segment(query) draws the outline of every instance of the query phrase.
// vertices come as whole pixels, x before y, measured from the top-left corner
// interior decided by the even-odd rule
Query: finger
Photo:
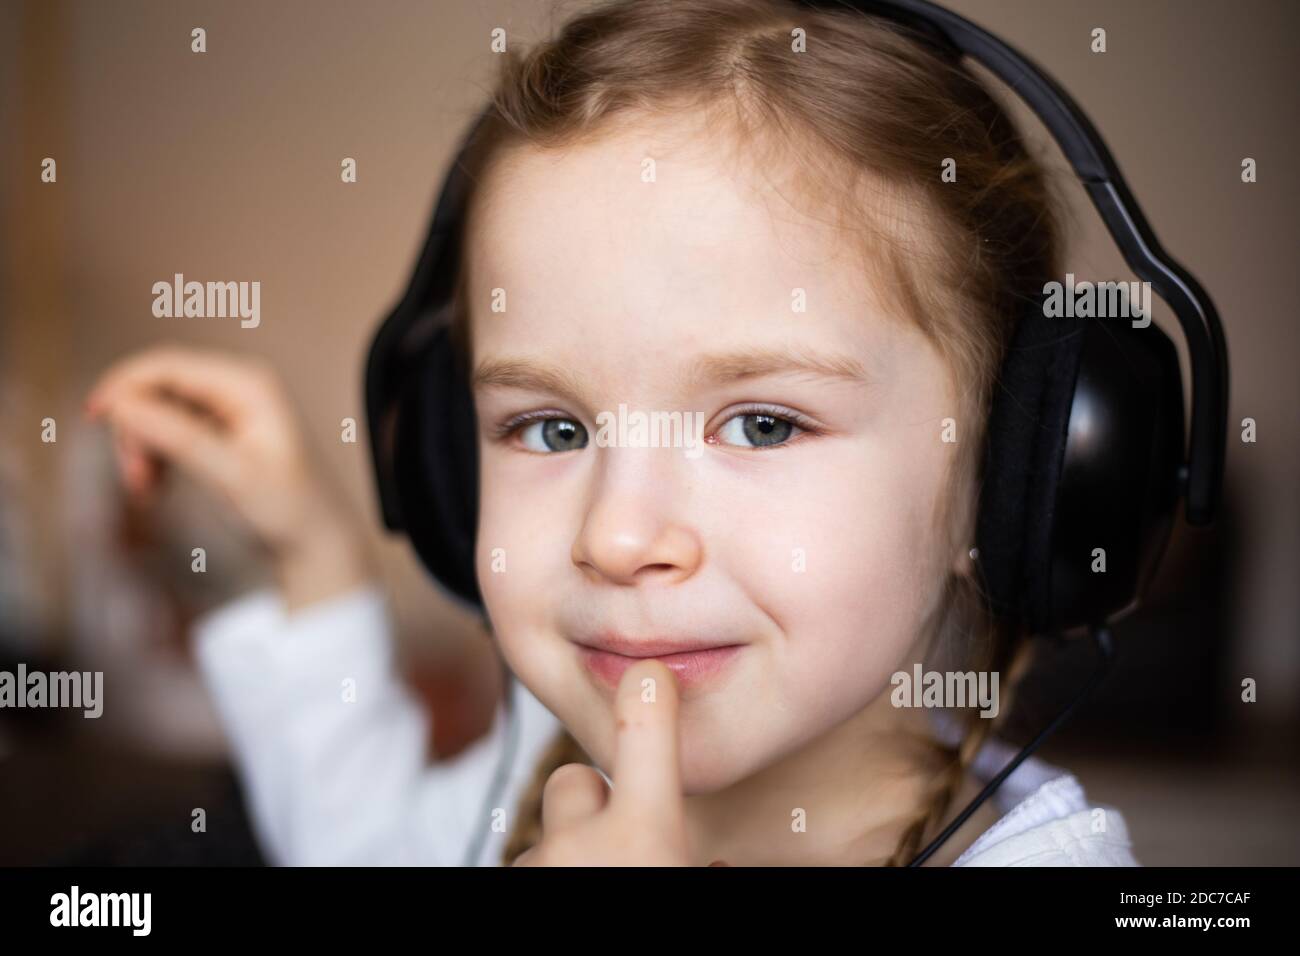
[[[672,824],[678,824],[684,815],[679,760],[678,720],[679,702],[675,678],[661,661],[646,659],[627,668],[620,682],[616,697],[616,748],[613,775],[612,803],[644,817]]]
[[[542,825],[544,834],[552,833],[590,818],[606,806],[608,787],[597,771],[583,764],[571,763],[557,768],[548,779],[543,792],[542,811]]]
[[[222,438],[208,422],[166,400],[132,396],[120,399],[112,407],[110,422],[138,447],[177,465],[201,482],[223,490],[231,486],[233,458]]]
[[[114,435],[114,450],[124,485],[131,494],[142,495],[153,489],[160,477],[160,468],[157,458],[149,453],[144,445],[124,431],[117,430]]]
[[[167,389],[223,418],[230,419],[247,413],[253,405],[254,397],[264,386],[260,371],[246,359],[214,352],[171,346],[160,346],[129,357],[110,367],[93,386],[85,402],[87,414],[94,417],[104,414],[123,394]]]

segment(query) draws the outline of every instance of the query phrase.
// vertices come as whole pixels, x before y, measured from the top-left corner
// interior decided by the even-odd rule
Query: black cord
[[[493,781],[475,827],[477,835],[468,848],[462,866],[476,866],[482,851],[483,843],[487,836],[492,810],[496,805],[514,759],[519,731],[515,694],[515,677],[503,658],[501,664],[503,676],[505,706],[507,713],[507,740],[496,769]]]
[[[997,774],[961,813],[920,853],[907,866],[912,867],[920,866],[942,845],[1001,784],[1009,775],[1053,733],[1066,723],[1084,699],[1088,697],[1109,671],[1114,659],[1114,652],[1112,636],[1108,628],[1101,626],[1090,629],[1099,655],[1099,664],[1090,679],[1076,696],[1058,715]]]

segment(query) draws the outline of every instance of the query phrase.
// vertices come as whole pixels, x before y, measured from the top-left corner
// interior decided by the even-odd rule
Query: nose
[[[651,581],[664,584],[680,583],[694,574],[702,562],[703,550],[698,531],[689,520],[687,507],[690,479],[682,474],[696,466],[694,462],[684,459],[679,450],[664,448],[604,448],[600,467],[596,469],[592,498],[571,549],[572,562],[590,578],[628,586]]]

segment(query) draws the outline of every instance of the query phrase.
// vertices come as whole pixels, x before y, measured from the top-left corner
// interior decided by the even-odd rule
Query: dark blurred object
[[[98,720],[82,718],[80,711],[41,709],[0,711],[0,727],[6,749],[0,757],[0,772],[6,784],[0,788],[0,866],[57,865],[260,865],[263,861],[243,805],[236,778],[228,764],[221,761],[182,761],[132,749],[95,731]],[[205,811],[205,831],[191,830],[195,808]],[[63,670],[59,662],[41,661],[41,669]]]
[[[214,772],[212,797],[206,798],[206,833],[192,833],[183,818],[179,827],[174,820],[162,824],[155,820],[133,824],[86,845],[46,861],[53,866],[264,866],[265,862],[258,848],[233,773],[226,770]]]

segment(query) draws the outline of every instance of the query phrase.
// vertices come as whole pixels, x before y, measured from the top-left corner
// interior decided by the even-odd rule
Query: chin
[[[720,749],[713,745],[703,748],[693,748],[684,733],[679,745],[681,781],[683,796],[692,796],[712,793],[725,789],[742,780],[757,768],[743,765],[734,759],[734,754],[727,752],[726,744]],[[581,735],[574,734],[580,745],[592,756],[592,760],[612,776],[614,759],[612,738],[608,742],[610,749],[607,755],[588,748]],[[603,750],[605,742],[602,738],[599,750]]]
[[[682,786],[684,795],[689,796],[707,794],[726,789],[743,780],[760,768],[750,761],[741,759],[736,745],[723,742],[710,742],[704,747],[692,747],[690,742],[684,737],[680,744]]]
[[[726,789],[741,780],[744,775],[730,766],[712,762],[706,765],[697,767],[689,766],[683,768],[682,787],[684,796],[693,796],[713,793]]]

